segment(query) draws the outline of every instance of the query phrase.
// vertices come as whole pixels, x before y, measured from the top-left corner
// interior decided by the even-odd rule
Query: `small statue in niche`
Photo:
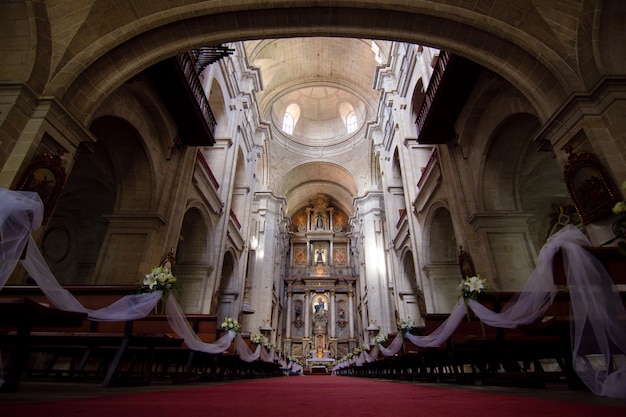
[[[461,272],[462,278],[463,280],[467,277],[471,277],[476,275],[476,274],[472,258],[465,250],[464,252],[463,246],[459,246],[459,264]]]
[[[298,328],[302,327],[303,322],[302,321],[301,311],[301,307],[298,303],[295,307],[295,318],[294,325]]]
[[[316,220],[316,229],[319,230],[323,230],[324,228],[324,219],[322,214],[318,214]]]
[[[316,263],[324,263],[324,253],[323,249],[318,249],[316,253],[317,253],[316,258]]]
[[[345,314],[345,310],[342,308],[340,308],[338,312],[338,322],[339,327],[343,328],[344,327],[346,323]]]

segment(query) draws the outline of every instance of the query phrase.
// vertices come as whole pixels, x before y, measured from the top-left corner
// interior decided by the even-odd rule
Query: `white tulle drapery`
[[[0,289],[4,286],[19,261],[51,303],[60,310],[86,313],[91,321],[129,321],[143,318],[153,311],[162,296],[161,290],[148,293],[127,295],[106,307],[94,310],[85,308],[70,292],[61,287],[44,260],[35,241],[31,238],[31,231],[40,227],[43,217],[43,205],[37,193],[31,192],[20,192],[0,188]],[[206,343],[201,341],[190,325],[174,296],[168,295],[166,302],[166,311],[168,322],[173,331],[179,335],[190,349],[215,354],[221,353],[228,349],[235,336],[235,332],[229,332],[214,343]],[[4,382],[0,374],[0,385]],[[240,346],[246,345],[243,341]]]
[[[189,349],[196,351],[205,352],[211,354],[218,354],[227,350],[236,336],[236,332],[229,331],[214,343],[203,342],[193,330],[182,309],[174,296],[170,294],[166,300],[166,316],[169,324],[173,331],[182,338]]]
[[[294,361],[290,361],[286,368],[287,371],[291,374],[296,374],[303,375],[303,366],[298,363]]]
[[[241,334],[238,334],[236,338],[235,348],[235,352],[239,358],[246,362],[251,362],[259,360],[263,362],[273,363],[275,358],[275,351],[273,347],[268,351],[266,347],[260,344],[257,345],[254,351],[251,350],[243,338]]]
[[[21,258],[21,264],[55,307],[62,310],[86,313],[91,320],[104,321],[122,321],[138,319],[144,317],[152,310],[161,298],[161,292],[127,295],[114,303],[104,308],[95,310],[85,308],[80,303],[70,292],[62,288],[50,270],[31,235],[31,230],[39,227],[42,221],[43,205],[37,193],[29,192],[22,192],[0,189],[0,260],[0,288],[4,286],[10,275]]]
[[[381,353],[385,356],[393,356],[397,354],[401,349],[403,344],[403,340],[401,335],[397,335],[387,347],[381,346],[379,346],[380,353]]]
[[[257,360],[260,358],[262,346],[258,344],[255,349],[254,352],[250,349],[241,335],[242,334],[237,334],[235,346],[235,352],[240,359],[246,362],[252,362]]]
[[[263,345],[260,356],[261,361],[268,363],[272,363],[274,362],[276,357],[275,350],[274,348],[270,348],[270,350],[269,350],[264,346]]]
[[[365,360],[368,364],[377,360],[379,355],[380,349],[378,344],[376,344],[371,350],[370,352],[365,351],[364,354]]]
[[[553,278],[552,263],[555,254],[562,249],[571,303],[571,331],[573,366],[579,377],[594,394],[618,398],[626,398],[626,327],[624,323],[626,312],[617,288],[601,263],[582,247],[590,244],[585,235],[576,227],[569,225],[551,237],[541,250],[536,268],[531,275],[521,293],[507,304],[500,313],[494,312],[477,302],[470,299],[467,305],[483,323],[494,327],[513,328],[535,322],[542,317],[553,301],[557,291]],[[419,347],[436,347],[444,344],[456,329],[467,313],[465,300],[459,300],[447,320],[429,335],[419,336],[406,333],[405,338]],[[398,353],[402,346],[402,337],[397,336],[387,348],[380,346],[380,353],[385,356],[392,356]],[[352,361],[343,361],[334,370],[350,366]]]

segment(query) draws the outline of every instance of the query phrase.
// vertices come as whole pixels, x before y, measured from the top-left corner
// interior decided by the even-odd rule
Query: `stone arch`
[[[456,262],[456,254],[457,246],[451,214],[447,209],[439,206],[435,211],[432,217],[429,229],[427,246],[430,250],[429,257],[431,263],[445,263]]]
[[[137,79],[126,83],[112,94],[108,96],[106,100],[96,113],[94,120],[100,117],[107,116],[116,117],[124,120],[136,127],[142,137],[153,139],[149,141],[148,148],[157,143],[161,146],[150,151],[160,150],[167,158],[171,157],[173,147],[178,145],[178,135],[177,126],[169,121],[166,110],[146,77],[138,77]],[[128,111],[129,102],[136,103],[132,112]]]
[[[437,313],[451,312],[458,298],[457,288],[460,278],[457,250],[458,246],[449,209],[439,202],[432,206],[427,216],[423,238],[424,239],[423,248],[428,248],[428,253],[423,253],[424,263],[423,269],[427,279],[428,288],[424,288],[427,305],[430,311]]]
[[[419,287],[417,274],[415,268],[415,260],[411,251],[407,250],[402,257],[401,281],[399,282],[398,295],[402,304],[399,312],[401,317],[409,317],[413,319],[417,319],[421,317],[422,313],[425,308],[423,300],[423,294]]]
[[[209,226],[203,214],[200,209],[191,206],[186,212],[184,216],[179,237],[179,241],[178,248],[176,252],[177,261],[177,265],[190,264],[207,264],[210,252],[208,235],[210,236]]]
[[[10,2],[11,10],[5,10],[6,16],[10,15],[11,24],[10,35],[0,43],[0,56],[4,56],[0,66],[0,72],[5,80],[18,80],[27,82],[30,89],[36,93],[42,93],[50,77],[53,52],[52,38],[48,8],[39,4],[35,1],[28,1],[24,2]],[[10,57],[15,57],[12,61]]]
[[[411,121],[414,122],[416,121],[419,115],[423,102],[425,98],[425,94],[426,88],[425,89],[423,78],[420,78],[415,86],[411,100]],[[413,123],[414,128],[412,133],[417,135],[417,124]]]
[[[144,147],[144,141],[133,125],[124,119],[108,116],[104,116],[94,120],[90,128],[99,141],[103,141],[108,148],[116,151],[110,153],[110,159],[114,172],[116,193],[115,212],[150,212],[156,203],[153,194],[156,189],[154,185],[154,175],[151,163]]]
[[[238,269],[236,256],[229,250],[224,253],[220,275],[218,288],[216,292],[217,294],[217,304],[215,309],[219,323],[226,317],[232,317],[239,320],[238,299],[240,295],[240,280],[237,274]]]
[[[493,133],[487,153],[481,177],[481,191],[482,205],[487,212],[515,212],[528,214],[531,218],[528,228],[537,252],[546,240],[554,207],[565,206],[571,203],[566,187],[562,180],[562,174],[554,153],[549,147],[542,147],[531,141],[539,126],[539,122],[535,116],[525,113],[520,113],[506,118]]]
[[[601,2],[602,4],[602,10],[599,15],[593,15],[593,22],[588,22],[585,27],[586,31],[580,37],[578,55],[585,58],[590,61],[596,59],[600,62],[597,63],[603,73],[612,74],[618,74],[622,73],[626,62],[626,51],[623,47],[626,43],[626,32],[624,29],[624,3],[619,0],[605,0]],[[586,2],[595,5],[596,1],[590,0],[586,0]],[[591,51],[592,47],[598,48],[598,51]],[[598,57],[594,56],[597,52]]]
[[[90,284],[97,283],[118,284],[137,283],[137,277],[145,272],[141,271],[142,263],[124,256],[124,251],[133,246],[140,257],[144,256],[151,229],[132,221],[135,215],[149,213],[155,206],[154,196],[155,188],[153,170],[141,136],[132,124],[121,118],[110,116],[102,116],[92,122],[91,130],[97,139],[89,152],[79,152],[42,244],[44,256],[50,263],[53,272],[61,282],[68,284]],[[118,250],[109,250],[112,246]]]
[[[180,284],[179,301],[184,311],[190,313],[201,313],[204,301],[204,295],[212,269],[209,262],[211,252],[210,241],[211,232],[209,220],[200,208],[191,206],[187,210],[183,218],[176,255],[176,261],[175,272]]]
[[[66,285],[77,284],[91,284],[95,278],[94,272],[107,230],[106,217],[114,212],[119,191],[114,180],[115,167],[110,154],[110,150],[104,139],[93,143],[91,152],[78,152],[74,164],[49,224],[41,244],[42,253],[52,272],[59,282]]]
[[[216,121],[215,137],[220,138],[228,136],[228,131],[229,127],[225,101],[223,91],[218,80],[214,78],[211,83],[210,88],[207,94],[210,106]]]
[[[281,9],[281,15],[294,17],[280,20],[285,24],[267,28],[265,22],[274,20],[275,9],[254,10],[255,18],[251,20],[246,9],[216,14],[208,7],[200,17],[190,6],[177,9],[177,15],[156,28],[150,19],[137,19],[134,32],[111,31],[105,42],[90,42],[88,37],[80,42],[86,42],[85,48],[62,67],[51,83],[47,94],[63,96],[64,104],[82,120],[88,119],[101,100],[103,91],[112,91],[128,78],[163,59],[198,46],[215,43],[224,39],[235,40],[291,36],[340,36],[393,39],[399,41],[433,45],[464,56],[488,68],[496,70],[527,95],[535,107],[546,118],[558,108],[570,91],[581,88],[577,72],[565,63],[558,48],[551,49],[544,43],[533,42],[527,37],[516,37],[518,32],[510,30],[510,22],[487,17],[479,19],[461,7],[448,7],[448,13],[409,5],[401,12],[379,5],[375,8],[344,7],[306,8],[297,7]],[[122,64],[117,60],[108,58],[110,53],[132,55],[133,59]],[[225,31],[206,33],[205,27],[225,27],[238,28],[236,33]],[[442,37],[442,33],[473,33],[472,37],[454,38]],[[159,53],[144,46],[148,44],[160,44]],[[185,39],[181,41],[171,34],[184,34]],[[464,23],[450,17],[457,14]],[[493,54],[494,50],[508,51],[502,54]],[[529,21],[528,31],[533,29],[533,22]],[[138,11],[149,16],[147,9]],[[381,23],[371,26],[371,20]],[[482,47],[487,44],[492,47],[487,50]],[[361,17],[347,19],[347,15]],[[187,14],[195,19],[184,19]],[[518,13],[531,13],[527,9]],[[516,19],[508,14],[506,19]],[[393,27],[393,33],[389,33],[389,27]]]
[[[398,223],[406,214],[406,208],[405,195],[402,177],[402,168],[400,162],[399,152],[397,148],[394,149],[391,166],[391,173],[388,185],[388,189],[393,200],[393,206],[394,212],[390,213],[395,224],[398,225]]]
[[[248,168],[246,164],[246,159],[241,148],[238,148],[236,153],[235,172],[233,183],[233,191],[231,199],[231,211],[234,213],[238,220],[239,224],[243,224],[246,214],[245,210],[250,190],[250,186],[248,176]]]

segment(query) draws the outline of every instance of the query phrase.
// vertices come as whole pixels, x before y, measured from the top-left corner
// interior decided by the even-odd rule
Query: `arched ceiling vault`
[[[92,1],[82,10],[83,21],[71,30],[71,36],[45,50],[54,50],[51,66],[34,66],[28,78],[47,80],[41,88],[43,95],[55,96],[81,122],[87,125],[106,96],[126,81],[157,62],[192,48],[235,41],[246,41],[249,62],[261,69],[263,88],[257,95],[262,118],[277,127],[288,104],[299,103],[303,121],[281,144],[278,139],[268,146],[271,161],[285,161],[271,167],[281,179],[271,186],[280,194],[289,197],[288,210],[305,205],[304,190],[312,192],[325,189],[343,207],[350,208],[359,191],[354,178],[359,178],[359,187],[372,175],[368,167],[371,157],[365,143],[364,125],[374,117],[379,92],[371,87],[376,67],[386,60],[390,40],[433,46],[468,58],[501,75],[526,96],[540,119],[546,120],[558,110],[566,98],[596,81],[599,73],[592,56],[577,56],[572,49],[580,33],[589,23],[576,7],[557,11],[570,16],[572,30],[554,31],[551,18],[555,10],[532,1],[520,3],[518,7],[484,12],[474,0],[442,1],[434,8],[431,1],[414,1],[399,8],[395,2],[364,0],[353,6],[336,0],[303,2],[281,0],[266,4],[244,0],[228,2],[228,6],[189,0],[172,9],[170,5],[135,2],[133,12]],[[355,109],[360,127],[355,133],[344,131],[346,108]],[[59,32],[65,21],[62,15],[50,8],[48,16],[51,33]],[[354,139],[341,149],[330,142],[336,139]],[[288,139],[297,145],[286,152]],[[324,163],[310,163],[311,159],[325,159]],[[374,49],[370,39],[379,39]],[[316,151],[307,155],[307,145]],[[327,151],[332,148],[334,153],[329,159]]]
[[[196,47],[240,40],[316,36],[394,40],[428,45],[459,54],[497,72],[526,94],[544,117],[550,117],[568,95],[584,87],[577,68],[569,64],[563,65],[567,58],[559,55],[559,43],[544,33],[525,35],[523,48],[515,36],[525,33],[514,29],[521,18],[530,23],[522,29],[546,26],[532,23],[542,19],[530,1],[518,10],[509,9],[510,13],[497,17],[470,12],[476,5],[475,1],[460,2],[458,6],[445,6],[434,10],[431,2],[415,2],[414,6],[404,5],[401,12],[378,2],[370,1],[372,7],[295,7],[280,9],[267,8],[250,10],[251,5],[241,6],[239,12],[234,4],[226,14],[207,9],[201,13],[191,5],[163,14],[156,27],[149,17],[154,11],[152,6],[135,12],[144,16],[131,26],[113,27],[100,23],[106,14],[94,13],[93,20],[86,20],[84,36],[75,36],[76,45],[71,44],[65,56],[52,74],[47,74],[49,81],[44,93],[62,98],[63,104],[81,120],[88,120],[100,102],[106,98],[103,92],[112,91],[134,75],[163,59]],[[124,62],[114,58],[122,55],[134,57]],[[109,28],[109,32],[92,30],[94,26],[101,28]],[[182,18],[186,12],[190,19]],[[572,19],[577,20],[580,16],[573,15]],[[285,2],[291,6],[295,2]]]
[[[285,180],[282,185],[281,190],[287,201],[286,215],[290,216],[301,208],[309,204],[309,200],[315,195],[321,193],[328,195],[333,203],[349,215],[355,212],[351,201],[357,194],[357,187],[351,174],[341,166],[325,162],[311,162],[300,165],[293,169],[284,176]]]

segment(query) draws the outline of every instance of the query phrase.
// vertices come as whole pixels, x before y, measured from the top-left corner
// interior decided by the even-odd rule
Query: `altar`
[[[310,369],[312,374],[319,374],[321,373],[326,374],[330,373],[335,363],[335,359],[331,358],[307,358],[306,361],[306,368]]]

